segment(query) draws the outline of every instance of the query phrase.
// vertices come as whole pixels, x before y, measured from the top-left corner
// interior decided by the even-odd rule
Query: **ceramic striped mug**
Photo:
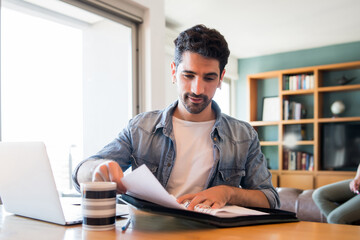
[[[83,224],[83,228],[86,230],[95,230],[99,231],[104,230],[110,230],[115,227],[116,207],[116,183],[112,182],[89,182],[85,183],[81,183],[82,206]]]

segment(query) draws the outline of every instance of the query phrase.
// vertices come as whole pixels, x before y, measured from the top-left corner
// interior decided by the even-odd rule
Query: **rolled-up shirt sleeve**
[[[280,208],[280,203],[279,196],[272,184],[272,176],[270,172],[267,167],[267,163],[264,156],[262,152],[256,131],[251,127],[251,133],[252,138],[250,146],[248,151],[246,167],[246,178],[243,179],[241,186],[248,189],[253,189],[262,191],[268,199],[270,207],[273,208]]]
[[[113,141],[108,144],[96,154],[82,161],[77,165],[73,171],[72,176],[73,183],[74,187],[77,191],[80,191],[80,186],[78,178],[79,169],[86,164],[86,171],[92,172],[96,166],[105,161],[111,160],[117,162],[122,169],[124,171],[131,166],[131,151],[132,153],[131,141],[130,128],[131,126],[129,122],[128,128],[123,129]]]

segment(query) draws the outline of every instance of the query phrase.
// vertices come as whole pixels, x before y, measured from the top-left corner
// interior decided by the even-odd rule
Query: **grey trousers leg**
[[[313,198],[322,213],[327,217],[327,221],[330,223],[349,224],[357,220],[360,220],[360,196],[350,191],[349,184],[352,181],[351,180],[347,180],[331,184],[321,187],[315,190],[313,194]]]

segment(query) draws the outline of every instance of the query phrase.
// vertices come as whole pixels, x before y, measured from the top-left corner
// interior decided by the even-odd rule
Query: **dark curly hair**
[[[217,30],[208,28],[203,25],[197,25],[180,33],[178,37],[174,40],[175,46],[175,57],[174,61],[177,69],[182,60],[182,56],[185,51],[188,51],[202,55],[204,57],[217,59],[219,62],[220,74],[222,73],[228,61],[228,58],[230,54],[227,43],[223,35],[220,34]]]

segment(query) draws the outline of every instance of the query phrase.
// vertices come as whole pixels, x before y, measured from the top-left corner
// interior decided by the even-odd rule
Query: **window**
[[[83,159],[95,153],[112,140],[134,114],[136,94],[134,79],[134,62],[135,24],[125,25],[107,18],[55,0],[40,1],[36,0],[20,1],[2,1],[1,30],[1,141],[43,141],[46,145],[57,185],[60,191],[72,190],[70,176],[73,166]]]
[[[224,78],[222,83],[221,85],[221,89],[218,88],[213,99],[214,99],[217,104],[218,102],[218,104],[221,109],[222,113],[224,113],[228,115],[231,115],[231,80],[226,78]]]

